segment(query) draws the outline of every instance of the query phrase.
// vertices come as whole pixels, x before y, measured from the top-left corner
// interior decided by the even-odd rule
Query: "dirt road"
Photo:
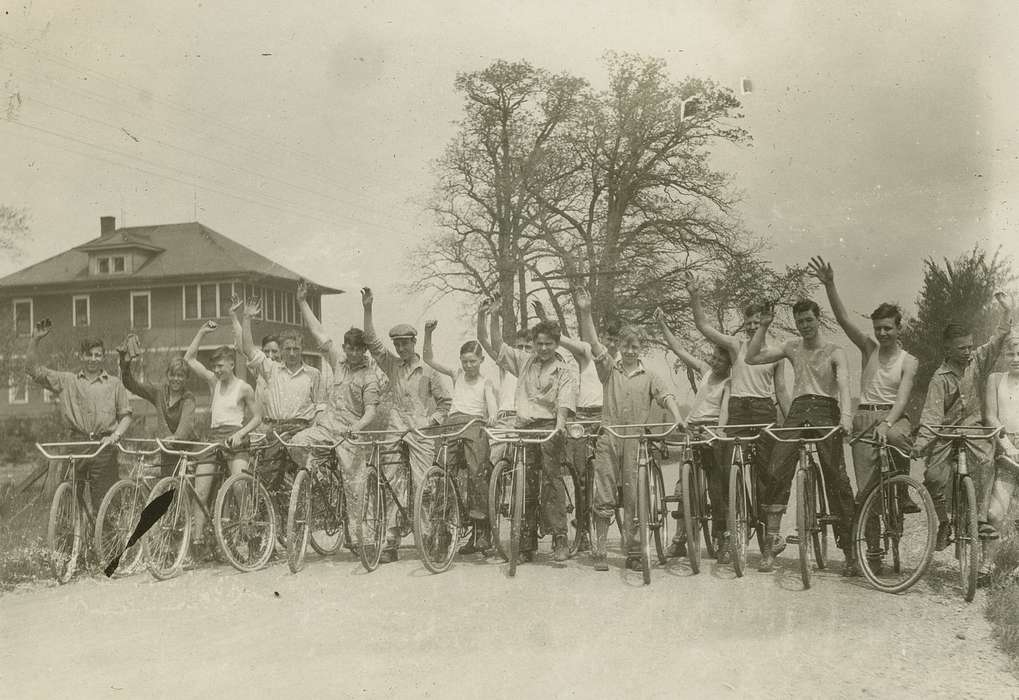
[[[1019,697],[1019,684],[990,638],[981,595],[970,605],[962,601],[948,572],[940,567],[906,595],[893,596],[872,591],[860,580],[843,580],[836,571],[817,574],[812,590],[802,591],[794,560],[783,554],[780,571],[735,579],[730,567],[708,566],[696,577],[682,561],[656,571],[648,588],[615,557],[612,571],[598,575],[580,558],[555,567],[546,553],[510,579],[500,563],[458,562],[446,575],[429,575],[416,560],[413,549],[403,549],[403,560],[367,575],[348,553],[327,561],[310,554],[307,568],[295,576],[280,562],[259,573],[241,574],[222,566],[210,566],[159,584],[144,574],[121,580],[83,579],[66,586],[41,586],[0,596],[0,695],[13,698],[53,696],[104,697],[286,696],[313,691],[335,696],[520,697],[822,697]]]

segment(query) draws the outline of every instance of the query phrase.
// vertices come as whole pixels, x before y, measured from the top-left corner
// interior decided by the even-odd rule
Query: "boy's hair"
[[[361,329],[352,327],[344,333],[343,340],[343,344],[356,349],[363,349],[367,347],[366,337],[364,331]]]
[[[299,346],[303,346],[303,337],[301,333],[294,329],[287,329],[278,335],[279,343],[282,347],[283,342],[288,340],[295,341]]]
[[[763,313],[766,309],[766,304],[761,301],[753,301],[745,306],[743,310],[743,316],[746,318],[754,315]]]
[[[212,354],[211,357],[212,362],[217,362],[220,360],[228,360],[234,364],[236,361],[235,351],[232,347],[225,345],[218,347]]]
[[[517,331],[516,340],[517,344],[533,342],[533,332],[527,328],[523,328]]]
[[[942,335],[943,342],[948,342],[955,339],[972,335],[971,329],[967,326],[963,324],[955,322],[951,322],[945,326]]]
[[[167,375],[177,372],[183,372],[186,376],[190,374],[190,368],[183,356],[177,355],[171,358],[168,364],[166,372]]]
[[[561,333],[559,325],[555,322],[551,321],[541,321],[533,327],[532,331],[535,341],[540,333],[549,336],[557,343],[558,343],[561,337]]]
[[[817,303],[810,299],[801,299],[793,305],[792,310],[794,315],[810,311],[818,318],[820,318],[820,309]]]
[[[902,314],[900,307],[895,304],[886,302],[881,304],[870,314],[870,319],[873,321],[890,318],[894,319],[896,327],[901,326]]]
[[[624,345],[631,340],[636,340],[638,344],[643,344],[644,338],[640,329],[634,326],[627,325],[625,326],[620,326],[615,334],[618,339],[619,345]]]
[[[469,354],[474,354],[483,360],[484,358],[483,349],[480,343],[476,340],[465,342],[460,348],[460,355]]]
[[[264,349],[267,344],[275,342],[278,346],[280,343],[280,337],[274,334],[264,335],[261,341],[260,347]]]
[[[101,339],[89,337],[91,338],[86,338],[81,341],[79,347],[79,352],[83,355],[87,354],[94,348],[99,347],[105,352],[104,342]]]

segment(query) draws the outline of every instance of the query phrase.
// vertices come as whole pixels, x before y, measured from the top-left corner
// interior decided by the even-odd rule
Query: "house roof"
[[[141,282],[190,277],[237,277],[248,278],[271,277],[296,282],[301,276],[268,258],[197,222],[121,228],[0,279],[0,291],[16,288],[34,287],[73,286],[77,284],[119,284],[136,285]],[[98,278],[89,274],[89,253],[117,249],[140,249],[153,253],[149,260],[129,274]],[[343,291],[320,285],[314,285],[321,294],[339,294]]]

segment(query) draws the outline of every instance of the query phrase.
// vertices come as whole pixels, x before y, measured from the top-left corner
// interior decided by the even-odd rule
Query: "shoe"
[[[458,554],[462,556],[467,556],[475,554],[484,551],[478,547],[473,537],[468,543],[463,546],[458,550]]]
[[[774,534],[768,534],[765,537],[762,555],[758,568],[758,572],[768,573],[773,572],[776,567],[775,555],[783,550],[785,544],[780,535]]]
[[[719,564],[727,564],[731,563],[731,551],[730,546],[731,538],[728,532],[725,532],[719,539],[716,549],[716,559]]]
[[[486,556],[491,552],[493,548],[492,543],[487,533],[481,533],[477,538],[475,544],[476,551]]]
[[[577,553],[583,553],[590,552],[592,548],[590,537],[586,528],[584,529],[578,529],[572,550]]]
[[[858,577],[862,575],[858,561],[851,551],[845,550],[845,560],[841,575],[844,577]]]
[[[534,561],[535,554],[535,550],[528,550],[524,551],[520,551],[518,555],[518,564],[529,563]]]
[[[881,576],[884,572],[884,564],[882,559],[878,558],[873,558],[867,557],[867,567],[874,576]]]
[[[942,551],[948,547],[952,542],[952,537],[951,524],[947,520],[940,523],[937,535],[935,550],[938,551]]]
[[[392,563],[398,561],[398,553],[397,549],[393,548],[394,549],[384,549],[381,553],[380,560],[379,560],[381,564],[385,564]]]
[[[667,551],[667,557],[672,558],[681,558],[687,556],[687,549],[685,541],[678,541],[674,540]]]
[[[641,558],[639,555],[630,555],[626,557],[625,565],[628,570],[637,571],[642,571],[643,569]]]
[[[776,557],[784,551],[787,545],[787,540],[776,533],[773,540],[771,550],[772,556]]]
[[[608,571],[609,567],[607,563],[607,557],[604,555],[596,555],[598,554],[592,556],[593,562],[593,567],[595,571]]]
[[[566,535],[555,535],[553,539],[554,561],[559,563],[567,561],[570,558]]]

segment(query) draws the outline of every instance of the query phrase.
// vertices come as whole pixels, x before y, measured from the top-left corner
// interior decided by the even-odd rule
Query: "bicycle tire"
[[[285,529],[286,535],[288,566],[292,573],[297,573],[303,568],[305,555],[310,537],[310,526],[312,503],[312,493],[314,486],[311,474],[305,469],[301,469],[297,474],[291,488]]]
[[[48,519],[47,544],[50,550],[50,561],[52,570],[57,581],[66,584],[74,575],[81,551],[82,535],[82,518],[73,501],[75,497],[71,482],[65,481],[58,485],[52,500]]]
[[[747,561],[748,545],[750,536],[748,516],[747,497],[743,480],[743,467],[737,463],[733,463],[730,468],[729,489],[729,504],[727,517],[728,525],[731,531],[730,542],[733,566],[737,577],[742,577],[747,569]]]
[[[709,492],[706,472],[703,466],[697,465],[698,481],[698,486],[700,505],[700,511],[701,531],[708,557],[711,558],[716,558],[716,549],[714,540],[712,510],[709,496]]]
[[[926,489],[920,482],[905,474],[897,474],[889,478],[876,481],[864,495],[858,514],[853,523],[853,543],[862,574],[871,586],[880,591],[893,594],[903,592],[913,586],[926,572],[933,558],[938,524],[933,501]],[[899,538],[894,535],[894,528],[886,523],[886,511],[893,520],[904,517],[898,511],[898,488],[911,488],[920,494],[922,514],[913,517],[926,519],[927,539],[918,563],[913,572],[902,580],[890,581],[875,572],[867,551],[866,523],[874,517],[883,532],[879,534],[879,539],[885,539],[887,550],[891,551],[895,560],[893,571],[897,574],[901,573],[898,557]]]
[[[668,560],[665,543],[669,541],[668,532],[668,510],[664,500],[665,496],[664,479],[659,464],[653,459],[649,464],[650,484],[652,485],[650,502],[650,512],[652,517],[653,537],[657,555],[660,564],[664,565]]]
[[[815,506],[812,502],[813,490],[812,480],[807,468],[798,468],[796,472],[797,503],[796,516],[796,525],[798,537],[798,546],[801,577],[804,588],[808,590],[811,586],[812,568],[810,557],[811,542],[810,519],[810,514]]]
[[[510,530],[509,557],[509,576],[515,576],[516,571],[520,556],[526,492],[526,465],[522,459],[518,459],[519,463],[513,466],[512,473],[511,524]]]
[[[692,462],[683,462],[681,469],[681,486],[683,509],[684,509],[683,518],[687,539],[687,557],[694,574],[698,574],[700,570],[700,515],[697,511],[700,502],[698,497]]]
[[[433,464],[426,472],[416,493],[414,509],[415,517],[415,542],[423,563],[430,572],[439,574],[448,570],[456,553],[463,524],[458,490],[455,481],[447,471],[441,467]],[[442,551],[441,540],[446,539],[445,553]]]
[[[503,560],[508,561],[509,541],[508,527],[511,515],[509,506],[511,489],[507,489],[508,480],[510,476],[507,470],[510,465],[508,459],[502,458],[494,465],[489,480],[489,521],[491,528],[492,545],[495,551]]]
[[[588,511],[588,533],[591,544],[593,550],[597,541],[597,528],[593,505],[595,501],[595,478],[593,462],[593,458],[588,457],[585,468],[587,473],[587,477],[585,483],[585,488],[587,497]]]
[[[213,518],[215,536],[220,548],[231,565],[237,570],[245,573],[259,570],[267,564],[274,551],[276,541],[277,519],[276,507],[272,497],[258,478],[246,471],[230,476],[220,487],[216,497]]]
[[[816,477],[815,471],[814,486],[814,514],[811,525],[811,539],[814,557],[818,570],[823,570],[827,567],[828,557],[828,528],[831,527],[834,534],[834,528],[827,520],[829,515],[822,480]],[[817,468],[816,464],[812,462],[812,468]]]
[[[645,464],[637,468],[637,502],[638,532],[640,549],[639,553],[643,584],[647,586],[651,582],[650,559],[650,535],[651,531],[650,496],[649,470]]]
[[[143,554],[143,544],[140,540],[125,550],[125,546],[138,524],[138,517],[146,504],[148,495],[142,483],[129,479],[121,479],[112,486],[104,496],[98,508],[93,546],[103,571],[116,555],[120,557],[114,576],[124,576],[136,573]]]
[[[966,602],[971,602],[975,595],[979,572],[981,548],[978,536],[978,517],[976,507],[976,500],[975,489],[972,478],[967,474],[960,478],[960,484],[962,492],[961,498],[957,496],[957,507],[959,511],[956,525],[957,529],[965,528],[961,533],[957,532],[957,538],[959,545],[960,577]]]
[[[362,509],[359,524],[359,535],[360,545],[358,549],[360,561],[367,572],[372,572],[378,568],[381,557],[383,543],[386,533],[387,511],[387,494],[381,483],[378,472],[375,468],[370,468],[365,483],[365,490],[362,502]]]
[[[335,471],[329,470],[312,480],[309,543],[314,551],[321,556],[333,555],[346,543],[350,541],[346,496],[342,479]]]
[[[146,564],[151,575],[158,580],[167,580],[175,577],[181,573],[191,540],[191,508],[190,499],[178,489],[179,479],[174,477],[164,477],[157,482],[149,494],[150,503],[157,497],[172,489],[174,494],[165,514],[149,529],[144,539],[144,553]]]

